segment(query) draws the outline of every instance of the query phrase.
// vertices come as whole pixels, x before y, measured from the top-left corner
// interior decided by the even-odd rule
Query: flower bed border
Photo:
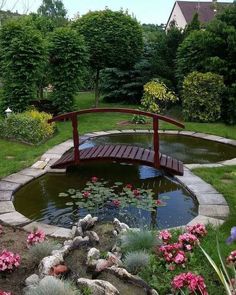
[[[40,160],[35,163],[30,167],[8,176],[0,180],[0,221],[13,226],[21,226],[27,231],[31,231],[36,227],[43,230],[49,236],[65,238],[73,238],[74,234],[72,230],[65,228],[32,221],[20,213],[16,211],[13,204],[14,194],[18,189],[27,183],[41,176],[46,173],[65,173],[66,169],[51,169],[50,166],[62,156],[67,151],[73,147],[73,140],[68,140],[55,146],[42,155]],[[209,184],[193,173],[191,169],[199,167],[218,167],[236,165],[236,158],[212,164],[190,164],[184,165],[184,176],[174,176],[178,181],[195,196],[199,204],[198,216],[192,220],[186,225],[192,225],[197,223],[210,224],[217,226],[222,225],[229,214],[229,207],[223,195],[218,192]],[[236,140],[229,139],[213,135],[188,131],[174,131],[170,130],[162,131],[160,129],[159,133],[188,136],[236,146]],[[106,135],[121,134],[141,134],[152,133],[152,130],[112,130],[110,131],[102,131],[84,134],[80,139],[80,145],[89,139]]]

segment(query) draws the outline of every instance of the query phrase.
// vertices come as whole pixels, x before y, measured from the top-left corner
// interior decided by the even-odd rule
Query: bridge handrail
[[[185,128],[184,124],[178,121],[163,115],[156,114],[149,112],[139,110],[124,108],[96,108],[92,109],[85,109],[78,111],[68,113],[59,115],[52,118],[53,119],[48,120],[48,124],[57,121],[62,121],[67,119],[71,119],[77,116],[90,113],[110,112],[127,113],[132,114],[141,115],[153,118],[154,119],[158,119],[177,126],[183,128]]]

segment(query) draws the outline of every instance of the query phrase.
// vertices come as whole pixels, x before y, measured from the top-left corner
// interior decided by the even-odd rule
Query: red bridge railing
[[[153,129],[154,133],[153,138],[154,160],[154,167],[158,168],[160,167],[159,150],[159,132],[158,134],[159,126],[159,120],[172,124],[181,128],[185,127],[183,124],[171,118],[157,114],[152,113],[138,110],[122,108],[97,108],[95,109],[86,109],[74,112],[67,113],[65,114],[59,115],[49,120],[48,123],[50,123],[58,121],[71,120],[72,124],[73,131],[74,153],[74,160],[77,165],[80,159],[79,144],[78,121],[78,116],[91,113],[102,113],[107,112],[124,113],[140,115],[153,118]]]

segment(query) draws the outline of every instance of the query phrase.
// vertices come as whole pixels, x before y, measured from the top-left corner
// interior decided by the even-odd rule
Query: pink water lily
[[[125,188],[132,189],[133,185],[132,187],[132,184],[127,184],[125,187]]]
[[[115,199],[113,201],[112,199],[112,204],[116,207],[118,208],[120,206],[121,202],[119,200]]]
[[[87,192],[83,192],[83,194],[82,194],[84,199],[90,198],[88,197],[92,194],[90,192],[86,191]]]
[[[98,181],[98,177],[94,176],[91,178],[92,183],[93,182],[94,183]]]

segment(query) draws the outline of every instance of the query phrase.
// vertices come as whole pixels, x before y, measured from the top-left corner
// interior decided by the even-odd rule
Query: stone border
[[[30,167],[8,176],[0,180],[0,220],[5,223],[14,226],[21,226],[27,231],[31,231],[36,227],[45,231],[46,234],[54,237],[71,238],[74,236],[73,230],[69,229],[32,221],[20,213],[16,211],[13,204],[14,192],[27,183],[39,177],[48,172],[59,173],[65,173],[67,169],[51,169],[50,166],[66,152],[73,147],[73,140],[68,140],[55,146],[42,155],[40,159]],[[236,165],[236,158],[212,164],[189,164],[184,166],[184,176],[174,176],[191,194],[195,196],[199,204],[199,209],[198,216],[189,222],[188,225],[192,225],[200,222],[206,224],[210,223],[216,226],[222,224],[229,214],[229,208],[226,201],[223,196],[210,185],[197,176],[192,173],[191,170],[198,167],[219,167],[232,165]],[[159,133],[188,136],[236,146],[236,140],[228,139],[223,137],[190,131],[160,130]],[[86,134],[80,138],[80,145],[91,138],[115,134],[134,134],[153,133],[153,130],[135,130],[116,130],[95,132]]]

